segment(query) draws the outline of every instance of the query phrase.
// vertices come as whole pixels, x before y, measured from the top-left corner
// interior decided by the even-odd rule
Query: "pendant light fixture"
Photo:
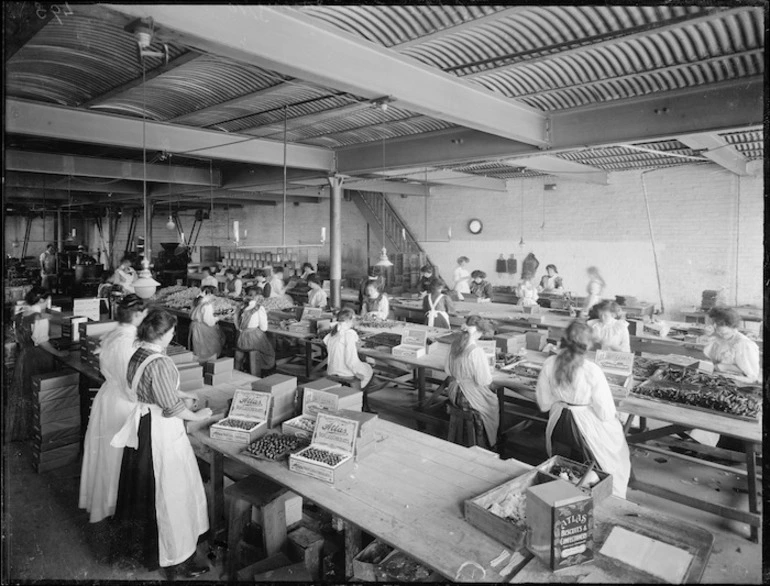
[[[388,268],[393,266],[393,264],[388,257],[385,242],[385,220],[384,220],[386,201],[384,191],[381,195],[383,201],[382,212],[382,216],[380,219],[382,226],[382,243],[383,245],[379,259],[375,266]],[[384,176],[385,166],[385,140],[383,137],[382,142],[382,171]]]
[[[140,51],[139,59],[142,67],[142,113],[143,169],[143,194],[144,216],[144,242],[142,268],[133,284],[136,295],[143,299],[148,299],[153,296],[160,283],[153,278],[149,268],[151,251],[150,249],[151,243],[149,237],[152,211],[149,207],[147,191],[147,169],[146,146],[146,80],[145,65],[143,56]]]
[[[169,192],[169,212],[168,220],[165,227],[169,230],[173,230],[177,227],[174,221],[171,210],[171,197]],[[168,187],[170,193],[171,189],[170,182],[171,171],[170,166],[171,166],[170,161],[170,156],[168,157],[169,163],[169,180]]]

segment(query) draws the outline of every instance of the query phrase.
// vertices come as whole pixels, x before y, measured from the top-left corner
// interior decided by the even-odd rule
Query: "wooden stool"
[[[261,376],[261,368],[259,365],[258,357],[259,351],[244,351],[236,349],[234,353],[234,366],[236,370],[240,370],[241,368],[246,354],[248,354],[249,362],[249,372],[254,376]]]
[[[227,572],[230,579],[234,579],[238,570],[239,556],[238,545],[242,537],[244,528],[252,521],[252,508],[257,509],[263,544],[267,556],[278,553],[287,541],[287,531],[285,513],[285,501],[293,495],[288,489],[260,476],[250,476],[224,489],[225,496],[231,498],[228,510],[228,556]]]
[[[459,408],[451,404],[447,404],[447,411],[450,416],[449,428],[447,440],[467,447],[476,446],[476,435],[472,411]]]

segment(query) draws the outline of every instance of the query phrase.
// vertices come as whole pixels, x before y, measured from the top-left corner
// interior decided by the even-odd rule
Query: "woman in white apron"
[[[114,436],[111,446],[124,447],[115,517],[127,553],[139,554],[149,569],[163,568],[169,579],[194,577],[207,571],[209,567],[196,564],[194,559],[199,536],[209,529],[206,498],[197,462],[184,427],[184,420],[204,420],[212,416],[208,407],[192,413],[181,399],[187,395],[178,391],[179,377],[175,365],[165,352],[174,334],[176,318],[164,309],[152,308],[137,329],[139,345],[128,363],[127,380],[138,401],[122,429]]]
[[[124,449],[112,447],[110,443],[113,437],[123,426],[136,405],[136,397],[131,391],[126,380],[127,367],[135,348],[137,327],[146,315],[143,300],[134,294],[128,294],[118,302],[117,310],[118,326],[104,337],[101,342],[100,369],[105,381],[97,393],[92,405],[85,437],[79,496],[79,507],[90,513],[90,523],[96,524],[114,514],[117,497],[119,476]],[[102,527],[93,526],[97,531]]]
[[[536,387],[537,402],[542,411],[550,411],[546,432],[546,445],[549,456],[557,454],[579,462],[594,460],[600,469],[612,475],[614,495],[625,499],[630,472],[630,453],[606,378],[598,365],[585,359],[585,354],[592,342],[592,329],[584,323],[574,321],[567,329],[561,343],[562,350],[559,355],[550,357],[544,363]]]
[[[190,347],[201,363],[218,358],[224,345],[224,334],[217,324],[219,320],[214,314],[213,303],[216,290],[213,286],[202,286],[200,295],[196,299],[190,315],[191,321],[189,335]]]
[[[251,374],[255,376],[261,376],[263,371],[273,369],[275,365],[275,350],[266,333],[268,329],[268,319],[266,310],[262,304],[263,298],[259,297],[256,287],[252,286],[246,290],[247,305],[235,315],[235,321],[237,333],[235,356],[235,369],[239,371],[250,352],[257,351],[257,361],[252,364],[249,358],[246,366],[251,370]]]
[[[433,278],[428,285],[429,289],[429,293],[423,299],[423,309],[426,313],[426,324],[431,327],[447,328],[451,329],[449,314],[454,311],[454,307],[450,298],[442,293],[445,284],[439,279]]]
[[[460,337],[452,343],[445,367],[445,372],[455,379],[448,388],[449,399],[455,406],[472,410],[476,432],[477,443],[483,447],[493,448],[496,443],[499,424],[499,415],[497,394],[490,388],[492,376],[487,357],[483,349],[475,343],[484,335],[493,331],[491,325],[485,320],[477,316],[470,316],[467,320]]]

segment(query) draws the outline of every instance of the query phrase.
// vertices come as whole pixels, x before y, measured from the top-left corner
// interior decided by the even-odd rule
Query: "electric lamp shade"
[[[171,215],[169,215],[168,222],[167,220],[166,227],[167,229],[171,230],[175,229],[176,226]]]
[[[149,263],[145,260],[143,263],[144,268],[139,272],[138,279],[133,282],[133,285],[136,295],[143,299],[148,299],[154,295],[160,283],[154,279],[148,267]]]
[[[387,252],[385,247],[383,247],[381,253],[379,261],[377,262],[375,266],[382,267],[392,267],[393,263],[388,259]]]

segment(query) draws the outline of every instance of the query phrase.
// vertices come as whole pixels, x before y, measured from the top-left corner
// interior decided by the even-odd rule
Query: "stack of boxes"
[[[268,427],[272,428],[293,417],[294,416],[296,392],[297,388],[297,378],[290,376],[279,374],[275,374],[256,381],[252,382],[252,390],[263,392],[270,393],[273,399],[268,418]]]
[[[88,323],[88,318],[80,316],[71,316],[63,318],[61,325],[61,337],[72,342],[78,342],[80,338],[79,335],[79,323]]]
[[[282,424],[282,432],[286,434],[311,439],[314,430],[317,416],[320,411],[335,411],[339,409],[361,412],[363,400],[363,391],[343,386],[338,382],[324,378],[309,382],[297,389],[298,401],[302,406],[302,415],[286,421]]]
[[[56,372],[32,376],[33,402],[33,466],[38,473],[65,466],[77,460],[79,455],[81,435],[81,411],[78,373],[69,371],[64,373]]]
[[[82,322],[78,324],[79,347],[81,356],[81,361],[95,369],[99,370],[99,358],[101,339],[108,333],[117,327],[118,321],[105,321],[103,322]]]
[[[234,360],[230,357],[225,357],[206,362],[203,367],[203,371],[204,383],[210,386],[214,386],[231,381],[234,368]]]
[[[180,383],[179,390],[187,392],[201,389],[203,386],[203,367],[197,362],[193,353],[182,346],[173,344],[167,347],[167,356],[172,359],[178,371]]]

